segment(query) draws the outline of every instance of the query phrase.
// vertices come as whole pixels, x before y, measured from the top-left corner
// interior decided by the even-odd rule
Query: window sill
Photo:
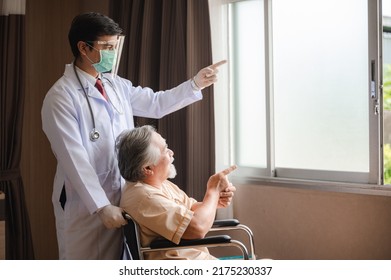
[[[333,182],[325,181],[306,180],[296,179],[277,178],[257,177],[251,177],[231,176],[230,178],[234,185],[252,185],[292,188],[313,190],[335,192],[370,195],[383,196],[391,196],[391,185],[364,184],[354,183]]]

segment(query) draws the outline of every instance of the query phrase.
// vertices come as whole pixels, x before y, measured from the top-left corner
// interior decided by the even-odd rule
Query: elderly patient
[[[169,149],[164,139],[150,126],[143,126],[122,133],[117,139],[117,149],[120,172],[127,182],[122,195],[120,205],[127,213],[131,215],[140,226],[142,246],[148,246],[152,240],[163,237],[177,244],[183,239],[194,239],[203,238],[211,228],[214,220],[217,208],[229,206],[236,188],[227,180],[227,175],[237,167],[232,166],[219,173],[213,175],[209,178],[205,195],[201,203],[189,197],[179,188],[167,179],[176,177],[176,171],[174,165],[173,151]],[[145,255],[145,259],[183,259],[194,260],[215,259],[209,252],[207,248],[190,248],[186,249],[151,252]]]

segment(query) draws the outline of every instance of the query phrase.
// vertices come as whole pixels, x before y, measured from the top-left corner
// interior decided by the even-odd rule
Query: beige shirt
[[[197,201],[188,197],[183,191],[170,181],[165,181],[162,190],[143,183],[127,183],[123,192],[120,205],[139,224],[141,233],[141,243],[143,247],[147,247],[154,239],[163,237],[177,244],[180,242],[182,236],[189,224],[193,216],[193,212],[190,210],[192,206]],[[188,248],[190,249],[173,250],[145,253],[145,259],[178,259],[191,260],[198,259],[202,260],[207,259],[216,259],[211,256],[206,248]]]

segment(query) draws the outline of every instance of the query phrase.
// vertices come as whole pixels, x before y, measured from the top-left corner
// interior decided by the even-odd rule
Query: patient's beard
[[[177,173],[175,166],[172,164],[170,166],[169,175],[168,173],[168,178],[172,179],[176,177]]]

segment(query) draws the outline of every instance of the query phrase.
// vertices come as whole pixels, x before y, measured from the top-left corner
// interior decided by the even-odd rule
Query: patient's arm
[[[219,205],[220,193],[226,189],[228,180],[226,176],[234,170],[236,169],[236,166],[232,166],[218,173],[211,176],[208,181],[207,185],[207,189],[204,198],[202,202],[198,202],[193,205],[191,209],[194,213],[193,217],[184,233],[182,237],[184,239],[193,239],[204,238],[212,226],[216,215],[216,210]]]

